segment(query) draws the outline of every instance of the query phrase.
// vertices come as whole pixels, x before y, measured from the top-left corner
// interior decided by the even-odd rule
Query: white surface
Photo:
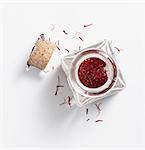
[[[3,15],[3,49],[1,49],[2,62],[1,75],[1,125],[1,141],[0,145],[3,147],[86,147],[109,146],[145,146],[145,70],[145,45],[144,41],[145,37],[145,4],[7,4],[3,6],[4,10]],[[68,87],[65,76],[60,67],[60,60],[61,56],[67,54],[64,50],[56,51],[49,65],[50,72],[46,74],[39,74],[38,70],[32,68],[28,74],[25,70],[25,65],[30,52],[39,34],[42,33],[50,35],[51,39],[57,40],[58,39],[69,49],[78,49],[79,44],[85,47],[97,42],[102,41],[104,38],[113,40],[113,44],[123,49],[120,54],[116,53],[119,61],[120,66],[127,84],[127,88],[117,95],[102,101],[102,112],[99,119],[103,119],[103,122],[95,123],[96,111],[94,104],[88,106],[90,121],[86,122],[85,108],[75,108],[69,109],[65,106],[59,106],[65,96],[72,95]],[[62,33],[63,29],[70,31],[75,31],[82,30],[86,38],[84,43],[78,40],[68,40],[66,36]],[[54,96],[55,88],[58,73],[61,77],[61,81],[65,88],[60,88],[58,96]],[[93,23],[92,27],[83,30],[82,25]],[[54,32],[49,33],[51,23],[55,24],[55,28]],[[55,65],[55,71],[51,70],[51,65]]]

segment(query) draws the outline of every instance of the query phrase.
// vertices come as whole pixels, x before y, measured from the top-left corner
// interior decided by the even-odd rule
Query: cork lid
[[[46,67],[53,53],[56,48],[56,45],[48,40],[44,37],[44,34],[41,34],[39,38],[37,40],[32,50],[28,60],[27,63],[28,66],[33,66],[40,69],[40,70],[44,70]]]

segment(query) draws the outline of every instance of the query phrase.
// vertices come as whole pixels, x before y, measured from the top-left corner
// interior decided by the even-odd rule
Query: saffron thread
[[[94,122],[102,122],[104,121],[99,119]]]
[[[101,111],[100,106],[102,103],[98,103],[100,104],[95,104],[96,107],[98,111]]]
[[[67,49],[64,49],[68,52],[71,52]]]
[[[57,48],[60,52],[60,49],[57,45]]]
[[[83,42],[84,41],[79,35],[79,39]]]
[[[86,115],[88,115],[88,108],[86,108]]]
[[[69,35],[68,34],[64,29],[63,32],[65,35]]]
[[[65,87],[62,85],[60,85],[60,77],[58,75],[58,80],[55,93],[55,97],[58,93],[58,91],[60,87]]]
[[[91,24],[85,25],[84,26],[84,27],[88,27],[93,25],[92,22]]]
[[[114,47],[119,53],[120,51],[120,49],[116,47]]]

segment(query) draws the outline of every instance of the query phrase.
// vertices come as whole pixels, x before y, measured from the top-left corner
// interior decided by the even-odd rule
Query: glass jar
[[[115,57],[109,42],[108,40],[104,40],[104,41],[84,49],[75,53],[62,57],[62,67],[67,76],[67,80],[72,91],[74,96],[74,102],[80,107],[93,102],[111,95],[116,93],[124,89],[125,85],[125,83],[121,73],[118,65],[117,64]],[[94,58],[102,60],[106,65],[105,68],[107,75],[107,80],[102,86],[98,87],[88,87],[83,84],[80,79],[78,73],[80,65],[86,60],[92,58]]]

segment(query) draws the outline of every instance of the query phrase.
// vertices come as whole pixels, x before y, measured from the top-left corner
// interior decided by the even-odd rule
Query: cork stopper
[[[45,40],[44,34],[41,34],[39,38],[37,40],[33,48],[32,49],[31,53],[27,62],[28,67],[31,66],[33,66],[41,70],[44,70],[46,67],[53,53],[56,48],[56,45],[48,40],[46,38]]]

